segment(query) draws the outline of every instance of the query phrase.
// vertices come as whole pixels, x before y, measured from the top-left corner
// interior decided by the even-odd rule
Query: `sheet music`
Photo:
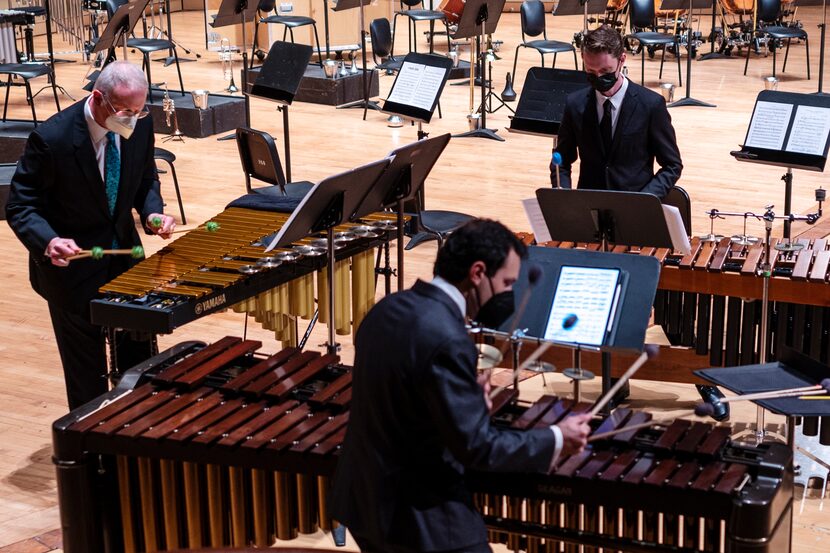
[[[745,146],[775,150],[782,150],[783,144],[793,107],[792,104],[762,101],[757,101],[746,141]]]
[[[531,230],[535,237],[537,243],[541,244],[552,240],[547,224],[537,198],[535,197],[522,200],[522,204],[529,222]]]
[[[603,344],[610,324],[610,315],[616,309],[615,305],[619,297],[619,269],[586,267],[563,266],[559,276],[544,338],[550,340],[554,340],[579,344],[599,346]],[[574,323],[567,329],[564,324],[567,319],[573,319]]]
[[[445,73],[445,69],[418,63],[406,62],[402,66],[387,101],[429,111],[431,110],[441,87]]]
[[[796,114],[785,151],[816,155],[823,155],[830,130],[830,109],[812,106],[799,105],[796,110]]]
[[[672,242],[674,251],[685,255],[691,254],[691,246],[680,211],[676,206],[664,205],[662,207]]]

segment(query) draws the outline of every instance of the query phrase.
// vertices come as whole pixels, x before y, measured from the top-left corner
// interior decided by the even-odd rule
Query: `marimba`
[[[319,298],[319,318],[322,323],[328,322],[326,252],[326,239],[311,236],[292,246],[265,253],[269,240],[289,218],[291,214],[232,207],[211,219],[220,226],[215,233],[201,227],[183,235],[101,288],[102,298],[91,301],[91,316],[94,323],[105,326],[157,333],[170,333],[176,328],[200,317],[232,307],[236,311],[250,313],[286,345],[296,345],[294,318],[311,319],[315,310],[315,297]],[[336,288],[335,323],[338,334],[347,334],[356,327],[374,303],[375,281],[373,249],[393,239],[393,221],[388,214],[378,213],[367,217],[365,221],[335,228],[335,284]],[[315,295],[315,273],[318,291]]]
[[[351,398],[351,371],[334,356],[288,348],[268,357],[256,353],[261,343],[226,337],[211,345],[195,342],[181,344],[127,372],[117,388],[59,420],[53,425],[53,442],[65,552],[157,551],[184,548],[271,545],[275,538],[286,539],[332,525],[325,500],[345,432]],[[663,429],[635,430],[593,442],[584,453],[560,459],[552,475],[508,474],[470,474],[470,481],[493,533],[491,539],[533,551],[576,551],[575,543],[626,551],[746,551],[775,553],[788,551],[792,496],[791,452],[783,445],[744,447],[730,443],[730,428],[680,420]],[[507,389],[494,400],[495,423],[520,428],[554,424],[572,411],[584,410],[588,406],[548,396],[529,406],[516,402],[515,392]],[[650,419],[647,413],[617,410],[611,418],[597,422],[595,434]]]
[[[710,243],[693,237],[691,254],[683,256],[664,248],[611,247],[612,252],[655,256],[661,261],[662,267],[654,309],[654,322],[661,325],[672,344],[686,348],[665,348],[649,369],[649,374],[659,374],[660,380],[693,381],[691,370],[714,366],[731,366],[756,363],[759,359],[760,325],[763,277],[759,274],[765,250],[761,244],[746,246],[734,244],[727,238]],[[794,240],[805,246],[801,251],[783,252],[772,248],[770,262],[772,270],[769,286],[770,301],[767,360],[774,360],[782,347],[787,346],[825,363],[830,362],[830,250],[826,239],[806,240]],[[541,243],[545,247],[599,249],[599,245],[564,242]],[[533,240],[531,235],[519,234],[528,244]]]

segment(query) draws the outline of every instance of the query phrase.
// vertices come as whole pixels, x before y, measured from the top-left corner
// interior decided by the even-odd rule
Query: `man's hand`
[[[70,261],[65,258],[81,253],[81,249],[73,240],[59,237],[54,237],[49,243],[46,249],[45,255],[50,259],[52,264],[59,267],[64,267],[68,266]]]
[[[172,233],[176,226],[174,218],[171,216],[157,213],[153,213],[147,217],[146,226],[155,234],[160,236],[165,239],[169,239],[171,237]]]
[[[562,454],[567,455],[581,452],[586,445],[588,436],[591,430],[589,424],[592,417],[589,413],[583,413],[570,416],[557,425],[561,431],[563,436],[563,445]]]
[[[487,407],[488,411],[492,410],[492,400],[490,397],[491,390],[490,375],[490,370],[488,369],[478,374],[477,379],[483,390],[483,395],[485,403]]]

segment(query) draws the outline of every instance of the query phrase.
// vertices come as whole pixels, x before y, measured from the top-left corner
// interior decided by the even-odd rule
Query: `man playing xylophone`
[[[464,467],[495,471],[549,471],[560,454],[578,451],[585,447],[590,416],[579,413],[556,426],[525,431],[499,429],[490,424],[487,400],[490,385],[476,381],[477,352],[465,329],[465,314],[494,329],[509,317],[513,308],[512,288],[527,248],[502,224],[487,220],[474,220],[454,232],[439,251],[431,284],[419,280],[411,289],[387,297],[369,312],[360,327],[355,340],[352,410],[333,490],[333,515],[347,526],[363,552],[398,553],[421,551],[450,552],[490,552],[483,522],[464,483]]]
[[[128,252],[140,244],[131,209],[139,213],[145,232],[168,238],[175,227],[174,218],[162,214],[163,206],[153,158],[154,148],[153,125],[145,106],[147,82],[142,71],[136,66],[122,61],[109,64],[100,74],[91,95],[50,118],[31,133],[11,184],[6,213],[9,224],[29,252],[30,280],[35,291],[47,300],[66,381],[69,408],[74,409],[107,391],[105,343],[102,328],[90,322],[89,305],[101,286],[136,262],[128,255],[108,255],[98,260],[88,256],[70,261],[85,248],[123,248]],[[117,339],[118,362],[121,367],[130,367],[150,356],[152,340],[135,340],[124,332]]]

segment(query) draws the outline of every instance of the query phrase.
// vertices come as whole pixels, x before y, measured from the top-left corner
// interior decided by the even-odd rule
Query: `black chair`
[[[644,85],[644,73],[646,49],[662,46],[662,52],[660,65],[659,78],[662,78],[662,74],[667,45],[673,45],[677,61],[679,84],[678,86],[682,86],[682,76],[680,58],[680,48],[677,35],[648,31],[637,31],[626,36],[626,40],[634,39],[639,42],[642,56],[641,63],[641,85]],[[655,9],[654,0],[629,0],[629,10],[630,22],[632,30],[639,29],[654,29]]]
[[[416,21],[430,21],[430,53],[434,53],[434,43],[432,31],[436,21],[440,21],[444,23],[447,40],[448,52],[451,48],[449,28],[445,13],[439,10],[432,10],[420,8],[416,8],[416,6],[423,6],[423,0],[400,0],[401,10],[396,11],[393,20],[392,44],[394,48],[398,16],[404,16],[408,18],[409,30],[409,47],[410,51],[417,52],[417,38]]]
[[[36,114],[34,98],[31,90],[30,79],[45,75],[49,77],[58,112],[61,110],[57,93],[54,73],[51,66],[46,64],[30,63],[25,64],[11,63],[0,64],[0,74],[4,74],[8,76],[6,84],[6,90],[2,122],[6,122],[10,88],[13,86],[12,78],[15,77],[23,79],[26,92],[26,99],[31,107],[34,125],[37,126],[38,122]]]
[[[389,20],[385,18],[379,18],[373,20],[370,24],[370,35],[371,39],[373,60],[376,64],[375,68],[381,70],[387,71],[387,73],[399,71],[404,60],[395,58],[392,54],[392,35]]]
[[[187,223],[184,208],[174,164],[176,157],[171,151],[161,148],[156,147],[154,150],[154,159],[163,161],[168,164],[173,181],[181,216],[181,223],[186,226]]]
[[[145,71],[147,75],[148,85],[148,101],[152,102],[152,89],[151,66],[150,53],[166,50],[172,51],[175,62],[180,85],[181,95],[185,97],[185,93],[176,45],[173,41],[165,39],[139,38],[134,38],[127,39],[127,47],[139,51],[142,55],[142,67]],[[109,17],[111,18],[117,9],[129,0],[107,0],[106,5],[106,9]]]
[[[276,146],[275,140],[268,133],[245,127],[241,127],[236,130],[236,137],[240,158],[245,176],[247,193],[253,193],[301,198],[305,196],[315,183],[304,181],[287,183]],[[251,183],[252,178],[265,182],[272,186],[252,188]]]
[[[265,15],[275,10],[276,0],[260,0],[257,7],[258,13],[264,16],[255,18],[255,28],[252,49],[256,47],[257,42],[259,23],[272,24],[280,24],[284,26],[284,31],[282,40],[285,41],[287,34],[290,34],[291,42],[295,42],[293,31],[296,28],[312,25],[316,47],[319,55],[319,65],[323,67],[323,58],[315,19],[307,16],[290,16],[277,14],[269,16]],[[254,56],[253,49],[251,59],[253,62]]]
[[[525,0],[520,7],[522,42],[517,46],[514,57],[513,76],[515,83],[519,48],[529,48],[534,49],[540,54],[542,62],[544,68],[544,55],[552,53],[554,55],[552,67],[555,67],[556,57],[559,52],[573,51],[575,67],[578,71],[578,62],[575,47],[570,43],[548,39],[546,33],[544,4],[539,0]],[[541,35],[542,39],[527,40],[527,37],[537,37]]]
[[[779,42],[786,39],[787,43],[782,72],[786,72],[786,66],[790,45],[792,39],[801,39],[805,41],[807,64],[807,79],[810,80],[810,65],[809,42],[807,32],[800,28],[787,26],[776,25],[781,19],[781,0],[756,0],[758,28],[755,33],[755,41],[765,37],[769,40],[768,46],[773,54],[773,66],[772,77],[776,76],[776,52],[779,47]],[[746,76],[752,47],[748,47],[744,72]]]
[[[663,204],[676,207],[679,211],[684,224],[685,229],[688,236],[692,236],[692,228],[691,221],[692,217],[691,208],[691,201],[687,192],[681,186],[674,186],[662,200]]]

